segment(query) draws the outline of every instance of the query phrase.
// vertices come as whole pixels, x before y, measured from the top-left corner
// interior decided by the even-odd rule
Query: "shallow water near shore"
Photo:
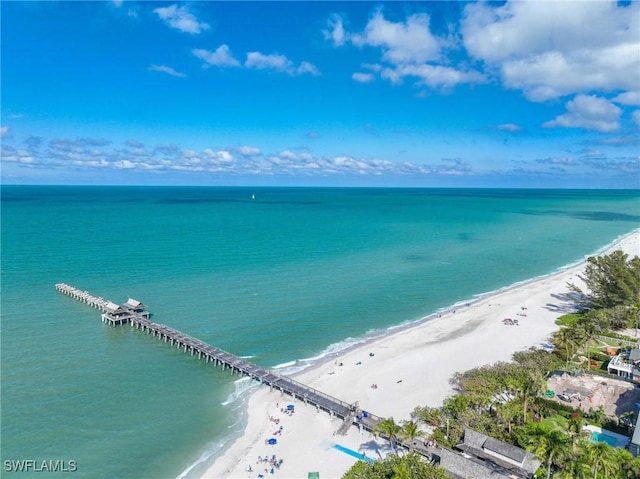
[[[265,367],[303,367],[305,358],[319,359],[368,336],[423,317],[449,305],[550,272],[581,259],[640,225],[640,195],[627,191],[252,188],[2,187],[2,460],[76,460],[81,477],[175,478],[199,460],[207,458],[243,427],[242,386],[230,375],[130,328],[111,328],[102,324],[96,311],[55,292],[54,283],[65,282],[120,303],[133,296],[149,305],[156,322],[167,324]]]

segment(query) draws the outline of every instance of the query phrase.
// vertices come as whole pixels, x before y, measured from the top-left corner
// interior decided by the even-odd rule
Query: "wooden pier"
[[[55,285],[56,290],[73,298],[92,307],[100,310],[104,312],[106,311],[106,307],[109,303],[109,301],[100,297],[94,296],[87,292],[66,284],[64,283],[59,283]]]
[[[340,430],[344,434],[351,424],[355,425],[372,433],[374,426],[383,419],[360,409],[357,405],[347,403],[285,376],[260,367],[220,349],[168,326],[156,323],[150,319],[150,314],[142,303],[132,299],[120,305],[63,283],[54,285],[58,291],[103,312],[102,321],[113,326],[129,323],[132,327],[143,331],[183,351],[234,373],[241,374],[301,401],[339,418],[343,419],[344,423]]]

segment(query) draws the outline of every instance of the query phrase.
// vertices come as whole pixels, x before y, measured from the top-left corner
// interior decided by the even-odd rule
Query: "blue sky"
[[[640,188],[640,3],[618,2],[223,2],[1,2],[2,69],[1,88],[2,184],[280,185]]]

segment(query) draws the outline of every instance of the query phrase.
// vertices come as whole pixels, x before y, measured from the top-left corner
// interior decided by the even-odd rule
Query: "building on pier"
[[[150,318],[150,312],[146,310],[146,305],[141,302],[131,298],[129,298],[126,303],[122,306],[129,311],[145,318]]]
[[[141,302],[131,298],[130,297],[124,305],[118,305],[110,301],[107,301],[103,308],[103,313],[101,316],[102,321],[111,325],[114,326],[125,324],[130,322],[138,316],[149,320],[150,312],[146,310],[146,306]]]
[[[111,325],[115,326],[124,324],[129,322],[134,315],[130,310],[124,307],[109,301],[104,307],[104,312],[101,316],[102,321]]]

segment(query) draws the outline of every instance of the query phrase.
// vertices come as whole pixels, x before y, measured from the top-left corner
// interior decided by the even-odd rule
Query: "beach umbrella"
[[[273,438],[271,438],[268,440],[268,444],[271,445],[275,445],[277,443],[277,439]]]
[[[295,406],[293,404],[289,404],[288,406],[287,404],[287,409],[290,410],[294,410]]]

